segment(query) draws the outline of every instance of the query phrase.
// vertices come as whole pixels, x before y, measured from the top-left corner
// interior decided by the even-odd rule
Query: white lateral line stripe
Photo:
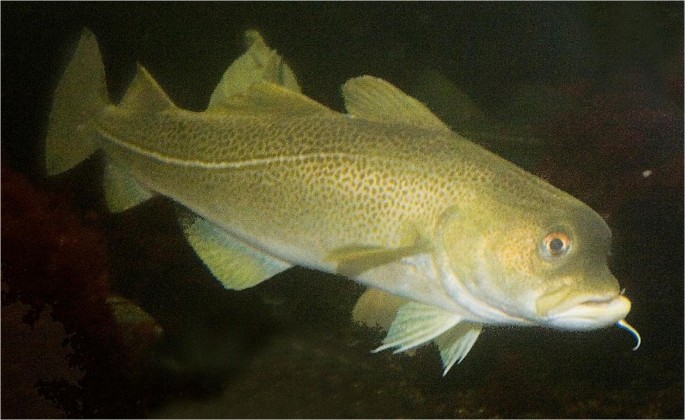
[[[103,132],[99,133],[108,141],[118,146],[162,162],[174,165],[207,169],[237,169],[245,167],[256,166],[288,162],[303,161],[314,158],[325,159],[327,158],[348,159],[358,158],[358,156],[347,153],[335,152],[312,153],[297,155],[290,155],[250,159],[238,161],[228,161],[208,162],[197,160],[186,160],[152,151],[132,144],[121,141]]]

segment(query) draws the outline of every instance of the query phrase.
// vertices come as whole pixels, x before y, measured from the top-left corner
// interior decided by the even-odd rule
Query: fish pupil
[[[556,253],[562,251],[564,247],[564,243],[561,239],[557,238],[555,238],[550,241],[549,246],[552,252]]]

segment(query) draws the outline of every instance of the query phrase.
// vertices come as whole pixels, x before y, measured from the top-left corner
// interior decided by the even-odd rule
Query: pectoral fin
[[[352,245],[339,248],[328,253],[325,258],[325,261],[333,262],[337,264],[337,273],[349,277],[355,277],[366,271],[401,259],[408,256],[424,253],[430,251],[430,243],[426,240],[419,238],[411,245],[393,248],[375,246],[357,245]]]
[[[476,341],[482,330],[482,324],[468,321],[463,321],[438,337],[434,341],[437,345],[439,349],[443,366],[443,375],[444,377],[455,363],[460,363],[468,353]]]
[[[437,307],[415,302],[411,302],[402,306],[399,310],[396,318],[391,325],[387,335],[383,341],[383,345],[372,351],[377,352],[395,347],[394,353],[403,352],[419,346],[432,340],[442,334],[462,321],[462,317],[458,315]]]
[[[216,278],[228,289],[240,290],[254,286],[286,269],[290,268],[291,264],[263,252],[251,246],[227,233],[222,229],[203,218],[195,216],[183,216],[180,221],[187,239],[198,255]]]
[[[379,326],[387,331],[395,318],[400,307],[409,302],[409,300],[389,293],[376,288],[368,288],[361,296],[358,300],[353,310],[352,315],[355,322],[362,323],[370,327],[375,327]]]

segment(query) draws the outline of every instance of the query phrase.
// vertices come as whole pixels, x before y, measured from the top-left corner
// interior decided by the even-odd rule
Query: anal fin
[[[289,263],[267,254],[249,245],[235,237],[227,233],[220,227],[199,216],[182,216],[180,221],[186,237],[197,254],[211,272],[227,289],[240,290],[254,286],[271,277],[291,267]]]
[[[104,185],[105,197],[109,210],[115,213],[124,211],[141,203],[151,198],[154,194],[142,186],[129,174],[115,165],[110,163],[106,167],[103,181]]]

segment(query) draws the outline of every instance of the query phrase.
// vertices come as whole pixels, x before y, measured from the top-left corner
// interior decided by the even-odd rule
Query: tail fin
[[[47,133],[45,162],[47,175],[55,175],[68,170],[75,166],[96,151],[97,147],[94,141],[95,133],[94,119],[109,102],[106,87],[104,68],[95,35],[87,29],[84,29],[75,52],[64,73],[55,92]]]

